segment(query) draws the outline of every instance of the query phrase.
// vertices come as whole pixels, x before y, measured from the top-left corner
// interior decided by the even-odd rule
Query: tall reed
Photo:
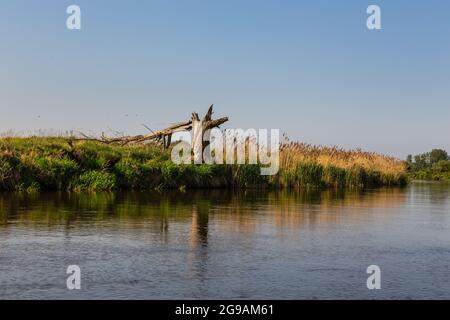
[[[366,152],[359,149],[353,150],[345,150],[341,148],[321,146],[304,143],[290,141],[285,137],[286,142],[283,143],[280,148],[280,170],[278,177],[274,177],[273,181],[277,184],[288,187],[297,186],[322,186],[320,185],[339,187],[345,186],[350,187],[368,187],[382,185],[400,185],[406,183],[406,167],[404,162],[392,157],[372,152]]]

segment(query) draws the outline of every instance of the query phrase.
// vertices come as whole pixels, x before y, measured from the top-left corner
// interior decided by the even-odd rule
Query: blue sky
[[[310,1],[264,0],[105,1],[101,0],[43,1],[1,1],[0,8],[0,131],[12,130],[23,132],[38,130],[92,130],[99,132],[110,129],[132,133],[144,133],[143,122],[154,130],[188,118],[193,110],[204,113],[211,102],[216,105],[216,116],[229,115],[231,128],[279,128],[292,138],[311,143],[365,149],[394,155],[403,158],[409,153],[419,153],[435,147],[450,149],[450,3],[446,1]],[[69,31],[66,27],[66,7],[72,4],[80,5],[82,12],[82,31]],[[379,4],[382,14],[382,30],[370,31],[366,28],[366,9],[369,4]]]

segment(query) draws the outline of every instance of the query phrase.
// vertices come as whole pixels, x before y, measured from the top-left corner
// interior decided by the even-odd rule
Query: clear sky
[[[192,111],[205,112],[210,103],[215,103],[216,116],[230,116],[229,128],[279,128],[292,138],[311,143],[364,149],[386,153],[403,158],[409,153],[423,152],[435,147],[450,149],[450,2],[446,0],[344,1],[257,0],[110,1],[102,0],[2,1],[0,8],[0,131],[13,130],[20,132],[39,130],[93,130],[98,133],[110,129],[132,133],[146,132],[143,123],[154,129],[188,119]],[[82,31],[69,31],[66,27],[66,7],[72,4],[80,5],[82,12]],[[370,31],[366,28],[366,9],[369,4],[379,4],[382,15],[382,30]]]

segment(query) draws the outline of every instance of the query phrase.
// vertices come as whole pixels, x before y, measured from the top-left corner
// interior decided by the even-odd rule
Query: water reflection
[[[244,192],[218,190],[181,192],[59,193],[22,194],[18,193],[0,193],[0,297],[33,298],[219,298],[371,298],[448,297],[450,286],[447,275],[450,262],[450,186],[441,184],[417,184],[404,188],[392,188],[360,191],[354,190],[305,191],[301,192],[248,190]],[[82,265],[86,290],[76,294],[65,290],[65,267],[73,263]],[[365,287],[365,267],[376,262],[381,265],[386,282],[382,290],[375,294]]]
[[[404,189],[395,188],[364,191],[336,190],[317,191],[313,190],[300,192],[278,191],[269,192],[253,190],[243,192],[218,190],[206,191],[176,192],[75,193],[38,193],[34,194],[18,193],[0,193],[0,228],[7,229],[12,226],[27,226],[41,228],[64,227],[69,233],[72,228],[85,226],[102,225],[108,222],[119,222],[123,227],[132,229],[149,228],[160,233],[162,240],[167,241],[170,230],[171,223],[190,224],[189,243],[193,246],[208,244],[208,226],[212,217],[221,221],[220,227],[233,228],[240,232],[254,232],[261,221],[272,223],[278,226],[300,228],[306,226],[310,227],[322,223],[337,223],[342,219],[348,219],[355,215],[369,214],[376,208],[401,206],[406,200],[407,194]],[[438,198],[432,191],[428,196],[431,202],[447,200],[441,194]],[[227,225],[228,219],[233,225]]]
[[[36,194],[0,193],[0,232],[25,228],[50,232],[61,231],[65,237],[83,234],[106,236],[117,234],[133,239],[145,237],[151,246],[157,240],[163,245],[186,241],[188,254],[187,259],[188,265],[195,269],[194,263],[204,268],[208,253],[207,248],[211,233],[233,237],[240,237],[246,235],[251,239],[269,226],[278,237],[282,237],[291,230],[314,229],[321,225],[333,225],[344,224],[349,221],[354,224],[366,222],[364,217],[376,214],[376,219],[390,219],[383,208],[393,208],[404,205],[408,193],[403,189],[383,189],[364,191],[338,190],[291,192],[287,191],[275,192],[268,192],[253,190],[243,192],[219,190],[183,192],[136,192],[114,193],[46,193]]]

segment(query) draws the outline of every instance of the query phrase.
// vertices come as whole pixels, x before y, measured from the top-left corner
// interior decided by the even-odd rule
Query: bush
[[[32,164],[34,173],[36,177],[38,183],[46,188],[56,189],[60,190],[61,189],[70,187],[70,183],[75,175],[77,174],[79,168],[77,163],[73,160],[69,159],[65,157],[60,159],[56,158],[48,157],[39,157],[32,160]]]
[[[175,187],[180,184],[180,179],[182,175],[183,166],[174,164],[174,163],[170,161],[167,161],[161,164],[161,173],[163,181],[163,187]]]
[[[14,190],[19,182],[20,180],[20,174],[18,168],[20,164],[20,160],[16,157],[12,155],[6,154],[0,154],[0,189],[5,190]]]
[[[106,172],[98,171],[88,171],[79,176],[74,183],[74,190],[79,191],[87,190],[88,191],[108,191],[112,190],[116,188],[116,179],[114,175],[110,173]]]
[[[85,143],[80,145],[76,146],[72,152],[72,155],[80,165],[83,169],[90,170],[102,170],[112,168],[121,158],[121,154],[111,147],[99,144]]]
[[[433,173],[443,173],[450,172],[450,161],[445,160],[441,160],[433,165],[431,169]]]
[[[117,178],[117,185],[119,188],[134,189],[144,189],[155,188],[162,182],[160,169],[153,163],[142,163],[135,159],[128,157],[122,159],[115,165],[114,172]]]

